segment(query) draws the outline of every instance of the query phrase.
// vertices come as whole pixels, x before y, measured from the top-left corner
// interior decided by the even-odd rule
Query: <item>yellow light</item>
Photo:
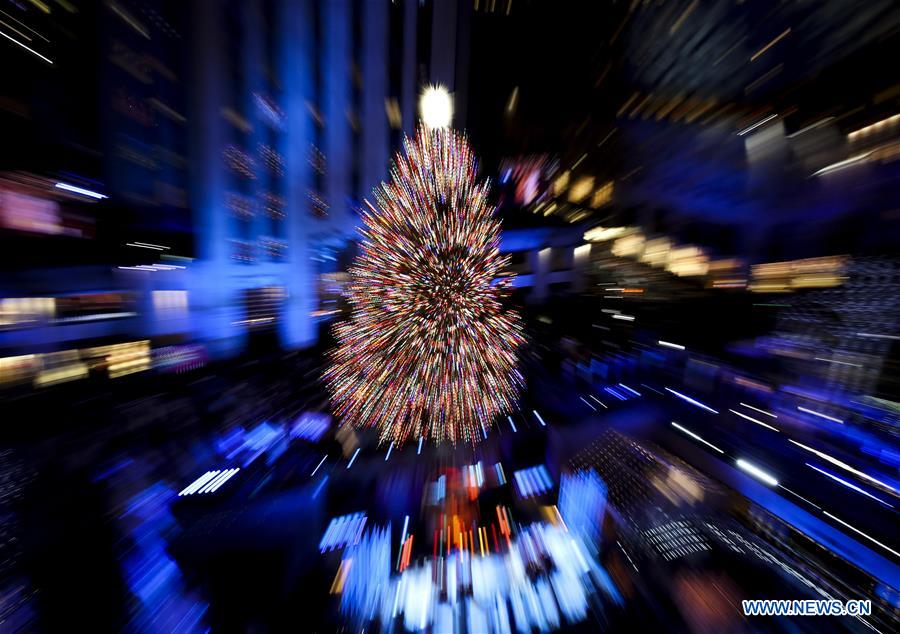
[[[604,205],[610,202],[612,198],[614,187],[613,181],[609,181],[594,192],[591,202],[591,206],[596,208]]]
[[[594,183],[594,178],[590,176],[584,176],[573,184],[569,191],[568,198],[570,202],[577,203],[585,199],[590,193]]]
[[[641,232],[635,231],[634,233],[619,238],[614,242],[611,250],[613,254],[618,257],[633,256],[640,256],[644,250],[645,238]]]
[[[628,231],[628,227],[608,227],[598,226],[586,232],[583,236],[584,240],[594,242],[601,242],[613,239],[623,235]]]

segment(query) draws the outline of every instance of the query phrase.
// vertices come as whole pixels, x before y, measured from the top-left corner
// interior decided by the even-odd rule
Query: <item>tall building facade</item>
[[[354,234],[361,201],[387,174],[391,150],[414,124],[417,62],[416,21],[419,10],[417,2],[373,2],[365,0],[253,0],[245,2],[197,3],[193,5],[192,81],[190,101],[194,122],[192,129],[192,204],[195,214],[197,258],[190,266],[191,330],[196,337],[210,340],[224,354],[241,348],[253,331],[275,329],[286,347],[306,347],[317,340],[316,314],[321,274],[333,271],[338,256]]]

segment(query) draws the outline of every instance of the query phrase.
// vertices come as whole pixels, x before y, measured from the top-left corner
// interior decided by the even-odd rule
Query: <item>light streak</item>
[[[799,406],[798,405],[797,409],[802,412],[816,416],[837,423],[844,424],[844,421],[835,417],[803,407]]]
[[[673,421],[670,424],[684,433],[701,442],[710,447],[721,454],[724,454],[724,451],[711,443],[707,441],[695,433],[691,431],[677,423]]]
[[[354,453],[346,468],[347,469],[349,470],[357,457],[361,449],[362,448],[357,448]]]
[[[792,32],[790,27],[785,30],[765,45],[759,50],[750,57],[750,62],[754,61],[762,55],[772,47]]]
[[[849,488],[858,492],[891,508],[895,508],[891,504],[869,493],[863,489],[829,472],[809,463],[804,463],[809,467]]]
[[[94,191],[66,183],[62,182],[57,182],[53,187],[99,200],[108,198],[107,196]]]
[[[55,63],[48,58],[38,52],[1,31],[0,30],[0,35],[1,35],[22,48],[28,51],[34,55],[42,59],[52,65]]]
[[[751,125],[738,133],[738,136],[743,136],[755,129],[774,119],[779,115],[773,114],[763,119],[756,123]]]
[[[848,523],[835,516],[827,511],[823,511],[824,514],[838,522],[853,531],[879,546],[883,548],[897,557],[900,558],[900,554],[886,545],[854,527]]]
[[[779,485],[778,481],[775,477],[753,464],[742,459],[738,459],[735,464],[742,470],[748,473],[763,482],[771,486],[776,487]]]
[[[778,419],[777,415],[753,406],[747,404],[742,402],[738,403],[742,406],[755,411],[771,417]]]
[[[814,176],[818,176],[825,175],[829,173],[841,170],[861,162],[868,158],[871,152],[867,152],[841,161],[836,162],[818,170],[811,175]]]
[[[789,442],[802,448],[837,466],[838,466],[857,476],[886,488],[896,494],[897,490],[893,487],[877,479],[854,468],[848,464],[841,461],[829,455],[789,438]]]
[[[678,344],[662,340],[658,340],[658,345],[679,350],[686,350],[685,346]]]
[[[600,405],[606,409],[608,409],[608,406],[607,406],[593,395],[589,395],[589,399],[590,398]]]
[[[696,400],[668,387],[663,388],[681,399],[696,406],[715,414],[719,413],[718,411]]]
[[[319,469],[328,457],[328,454],[325,454],[321,460],[312,472],[310,477],[314,476]]]
[[[632,393],[637,396],[642,396],[642,394],[622,383],[618,383],[619,386]]]
[[[752,422],[776,432],[781,431],[770,425],[759,420],[742,413],[735,410],[729,409],[729,411],[736,415]]]

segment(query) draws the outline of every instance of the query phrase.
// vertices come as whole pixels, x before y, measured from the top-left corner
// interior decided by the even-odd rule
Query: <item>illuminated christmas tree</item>
[[[397,154],[389,181],[374,190],[375,201],[362,216],[360,252],[351,268],[347,294],[351,310],[350,319],[334,327],[338,345],[331,353],[330,364],[325,374],[336,417],[355,427],[378,427],[381,442],[403,443],[406,439],[422,437],[437,442],[481,441],[499,413],[513,410],[523,380],[518,368],[518,351],[524,341],[520,316],[502,305],[513,277],[505,271],[509,258],[499,254],[500,225],[488,200],[489,182],[476,182],[474,154],[464,135],[451,130],[421,127],[413,138],[405,139],[405,154]]]

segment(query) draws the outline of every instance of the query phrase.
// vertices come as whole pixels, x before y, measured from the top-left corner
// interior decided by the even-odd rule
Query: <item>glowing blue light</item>
[[[362,448],[357,448],[354,453],[346,468],[348,471],[354,462],[361,449]]]
[[[508,415],[508,420],[512,429],[513,433],[517,432],[517,429],[515,424],[511,415]]]
[[[513,472],[517,489],[521,497],[526,498],[540,495],[552,489],[553,483],[549,473],[544,465],[539,465]]]
[[[321,491],[324,486],[327,482],[329,478],[328,474],[324,476],[320,483],[314,492],[312,496],[312,499],[316,499],[318,495]]]
[[[542,426],[546,426],[546,423],[541,416],[537,411],[538,410],[533,410],[533,412],[536,417]]]

